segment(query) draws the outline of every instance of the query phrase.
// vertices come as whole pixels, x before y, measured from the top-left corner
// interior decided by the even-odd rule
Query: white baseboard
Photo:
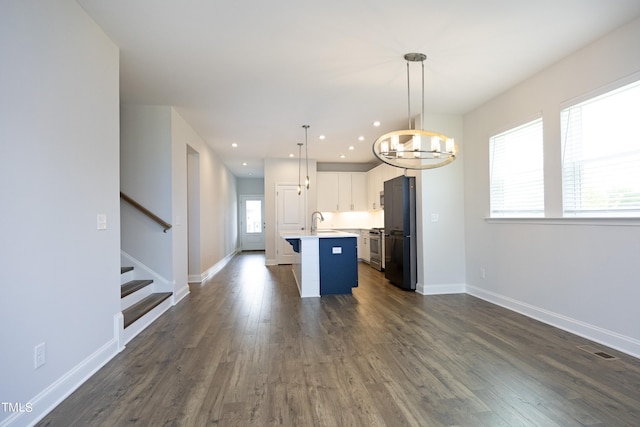
[[[188,284],[186,284],[186,285],[175,291],[173,295],[173,305],[175,305],[178,303],[190,293],[190,292]]]
[[[265,265],[268,266],[273,266],[278,265],[276,260],[274,259],[266,259],[265,261]]]
[[[204,272],[202,274],[200,278],[200,283],[204,282],[212,277],[224,268],[228,263],[237,253],[237,251],[233,251],[233,252],[229,254],[225,257],[212,266]]]
[[[117,342],[117,347],[119,353],[125,349],[124,328],[124,317],[122,312],[118,312],[114,317],[114,336]]]
[[[20,426],[33,426],[43,418],[108,362],[119,352],[117,339],[113,338],[92,354],[60,378],[36,395],[30,402],[31,411],[16,412],[11,415],[0,423],[0,427],[7,427],[11,425]]]
[[[466,293],[534,319],[572,333],[590,340],[620,351],[635,357],[640,358],[640,341],[597,326],[593,325],[556,313],[507,297],[475,287],[466,285]]]
[[[465,293],[466,289],[466,284],[454,284],[432,285],[425,285],[421,283],[416,283],[416,292],[423,295],[433,295],[456,294]]]

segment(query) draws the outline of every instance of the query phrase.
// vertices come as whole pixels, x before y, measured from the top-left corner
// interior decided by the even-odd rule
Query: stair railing
[[[130,197],[122,192],[120,192],[120,197],[127,202],[147,216],[163,227],[164,234],[168,230],[172,228],[172,225],[159,217]]]

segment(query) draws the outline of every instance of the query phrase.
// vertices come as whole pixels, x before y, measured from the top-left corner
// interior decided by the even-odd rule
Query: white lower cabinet
[[[360,230],[360,234],[358,250],[358,258],[368,263],[370,262],[370,258],[369,231],[368,229],[364,230]]]

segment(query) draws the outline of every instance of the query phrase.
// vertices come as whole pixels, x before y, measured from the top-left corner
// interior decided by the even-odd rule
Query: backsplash
[[[318,229],[366,229],[384,226],[384,218],[383,211],[368,212],[364,211],[360,212],[322,212],[325,221],[318,223]]]

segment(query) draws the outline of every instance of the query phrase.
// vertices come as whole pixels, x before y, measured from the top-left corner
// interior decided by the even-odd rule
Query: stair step
[[[126,328],[134,322],[139,319],[172,295],[172,292],[165,292],[161,293],[156,293],[152,294],[130,307],[123,311],[124,321],[124,327]]]
[[[133,267],[121,267],[121,274],[123,274],[127,272],[131,271],[135,268]]]
[[[121,286],[121,299],[153,283],[153,280],[133,280],[126,283]]]

